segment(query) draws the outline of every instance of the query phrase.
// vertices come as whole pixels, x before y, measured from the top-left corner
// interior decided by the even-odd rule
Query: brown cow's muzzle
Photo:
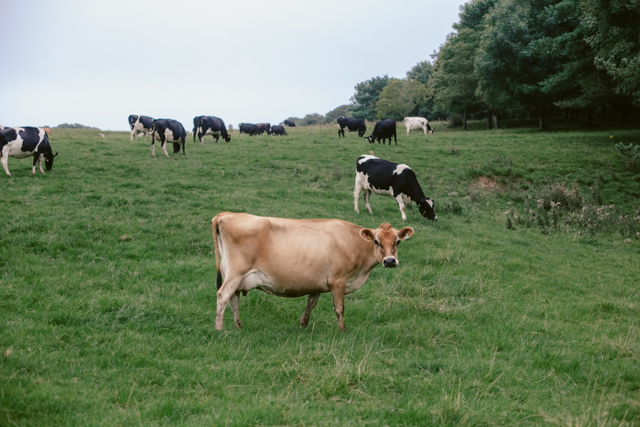
[[[383,260],[383,267],[387,267],[392,268],[396,267],[398,264],[398,260],[394,257],[388,257]]]

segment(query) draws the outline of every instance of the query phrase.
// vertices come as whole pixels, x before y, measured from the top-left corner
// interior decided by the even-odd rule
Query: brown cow
[[[223,326],[223,317],[227,302],[231,306],[236,327],[241,328],[238,306],[240,292],[258,289],[270,294],[285,297],[298,297],[309,295],[306,310],[300,322],[301,327],[307,327],[310,313],[316,304],[321,293],[331,292],[340,330],[345,330],[343,315],[345,294],[356,291],[363,285],[373,268],[380,262],[385,268],[398,266],[397,249],[400,240],[409,238],[415,232],[412,228],[406,227],[398,231],[388,223],[384,223],[377,229],[369,229],[341,220],[298,220],[255,216],[242,213],[222,212],[212,220],[218,287],[217,298],[216,329],[221,330]]]

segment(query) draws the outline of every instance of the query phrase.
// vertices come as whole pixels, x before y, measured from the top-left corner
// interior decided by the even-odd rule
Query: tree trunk
[[[495,113],[493,116],[494,126],[496,130],[500,128],[500,118],[498,113]]]
[[[531,110],[527,108],[526,111],[527,115],[526,113],[526,118],[529,119],[531,119]]]
[[[463,112],[463,128],[466,132],[467,128],[467,120],[466,107]]]
[[[493,113],[492,110],[488,110],[487,123],[487,129],[490,130],[492,129],[492,117]]]
[[[547,119],[544,108],[538,108],[539,123],[539,127],[541,131],[547,131],[549,127]]]
[[[593,123],[593,112],[591,108],[589,106],[586,111],[586,119],[585,123],[587,127],[592,127]]]

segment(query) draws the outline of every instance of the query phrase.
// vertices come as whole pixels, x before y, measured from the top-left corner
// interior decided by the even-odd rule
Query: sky
[[[390,1],[332,0],[317,2],[298,0],[178,0],[0,0],[0,65],[0,126],[56,126],[62,123],[78,123],[106,130],[129,130],[127,118],[131,114],[179,120],[189,132],[195,116],[210,115],[222,118],[228,124],[267,122],[277,124],[290,117],[302,117],[311,113],[325,114],[337,107],[349,103],[357,84],[377,76],[404,78],[407,71],[439,49],[457,21],[462,0],[398,0]]]

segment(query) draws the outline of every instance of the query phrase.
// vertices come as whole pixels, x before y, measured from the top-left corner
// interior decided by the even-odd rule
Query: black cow
[[[395,145],[397,146],[397,142],[396,125],[395,121],[390,119],[386,119],[377,122],[375,126],[372,134],[365,139],[368,139],[369,143],[374,143],[375,139],[380,143],[381,138],[383,146],[387,138],[389,139],[389,145],[390,145],[392,135],[395,141]]]
[[[128,118],[129,124],[131,129],[130,140],[136,139],[138,132],[142,133],[146,136],[153,132],[153,118],[146,116],[130,115]]]
[[[342,135],[344,138],[345,134],[344,129],[346,128],[349,132],[353,132],[357,131],[359,137],[363,137],[366,130],[366,125],[364,119],[349,117],[339,117],[337,121],[339,128],[338,136]]]
[[[225,142],[230,142],[231,138],[227,131],[226,126],[223,120],[217,117],[209,116],[199,116],[194,118],[194,127],[193,131],[194,139],[194,143],[196,136],[204,146],[203,137],[209,134],[213,135],[214,142],[217,142],[221,135]]]
[[[294,122],[290,120],[285,120],[284,123],[284,125],[291,127],[295,127],[296,126],[295,122]]]
[[[0,130],[0,142],[1,162],[7,175],[11,175],[8,169],[8,157],[20,158],[33,157],[33,163],[32,174],[35,174],[37,164],[42,174],[46,173],[42,168],[41,161],[44,157],[46,170],[50,171],[54,162],[54,158],[58,153],[53,154],[51,146],[49,142],[46,130],[44,128],[28,127],[5,127]]]
[[[280,126],[278,125],[276,126],[272,126],[271,129],[271,135],[280,135],[280,136],[284,135],[288,135],[285,130],[284,126]]]
[[[239,126],[240,134],[246,133],[252,136],[257,134],[258,135],[262,134],[262,131],[255,124],[241,123]]]
[[[169,119],[155,119],[152,134],[152,157],[155,157],[155,143],[156,137],[160,140],[162,149],[163,149],[165,156],[169,157],[165,145],[166,142],[173,142],[174,154],[179,153],[180,149],[180,142],[182,145],[182,150],[184,155],[186,155],[185,148],[186,131],[181,123],[175,120]]]
[[[271,127],[270,123],[260,123],[256,125],[261,132],[265,132],[269,135],[271,135]]]
[[[402,215],[402,219],[406,221],[405,203],[416,202],[423,217],[434,221],[438,219],[435,213],[433,200],[425,196],[419,184],[415,174],[406,164],[397,164],[376,157],[372,155],[363,155],[357,159],[354,195],[354,203],[355,211],[359,213],[358,201],[361,191],[364,190],[365,205],[370,214],[372,213],[369,201],[371,192],[393,197],[397,202]]]

